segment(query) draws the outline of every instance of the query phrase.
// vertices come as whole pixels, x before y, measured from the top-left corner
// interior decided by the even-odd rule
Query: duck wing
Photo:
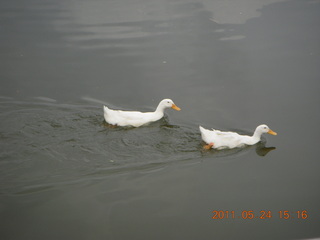
[[[121,126],[131,126],[138,127],[152,121],[154,121],[155,117],[153,112],[144,112],[146,113],[136,111],[132,111],[114,110],[104,107],[104,117],[105,119],[109,124]]]

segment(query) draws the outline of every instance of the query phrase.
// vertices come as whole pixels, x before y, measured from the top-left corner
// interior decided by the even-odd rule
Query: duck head
[[[177,107],[171,99],[164,99],[159,103],[159,107],[164,108],[171,108],[178,111],[182,110],[178,107],[178,105]]]
[[[263,133],[267,133],[273,135],[277,135],[277,133],[270,129],[267,125],[263,124],[261,125],[260,125],[256,128],[256,132],[261,134]]]

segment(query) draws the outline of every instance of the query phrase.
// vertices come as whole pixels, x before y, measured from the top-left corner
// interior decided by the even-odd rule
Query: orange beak
[[[171,108],[175,110],[180,111],[181,109],[177,106],[174,104],[173,103]]]
[[[270,129],[268,132],[268,133],[272,135],[276,135],[278,134]]]

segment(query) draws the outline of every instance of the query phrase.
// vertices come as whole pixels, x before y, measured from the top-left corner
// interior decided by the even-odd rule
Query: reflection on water
[[[265,156],[271,151],[272,151],[276,149],[276,147],[266,147],[265,145],[260,143],[261,144],[257,144],[256,151],[256,153],[260,156]]]
[[[237,157],[245,154],[249,151],[253,151],[251,150],[254,149],[258,156],[264,157],[265,156],[271,151],[276,149],[276,147],[266,147],[266,141],[263,137],[261,141],[261,142],[258,143],[254,145],[246,146],[240,148],[226,149],[217,150],[215,149],[204,150],[201,152],[205,155],[207,155],[215,157],[228,157],[228,159]]]

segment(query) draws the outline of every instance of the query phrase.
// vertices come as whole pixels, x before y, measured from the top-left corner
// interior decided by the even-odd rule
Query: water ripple
[[[204,153],[201,146],[200,135],[196,127],[170,125],[167,118],[144,127],[138,128],[113,128],[104,123],[101,106],[61,104],[55,101],[44,98],[36,98],[40,101],[19,101],[8,99],[1,99],[0,106],[2,123],[0,129],[1,146],[0,163],[1,168],[0,187],[0,194],[7,192],[24,192],[26,186],[41,185],[40,189],[46,189],[51,185],[64,183],[66,184],[81,179],[105,177],[109,175],[135,171],[147,172],[162,169],[171,164],[186,162],[196,162],[205,156],[210,158],[237,154],[242,150],[216,153]]]

